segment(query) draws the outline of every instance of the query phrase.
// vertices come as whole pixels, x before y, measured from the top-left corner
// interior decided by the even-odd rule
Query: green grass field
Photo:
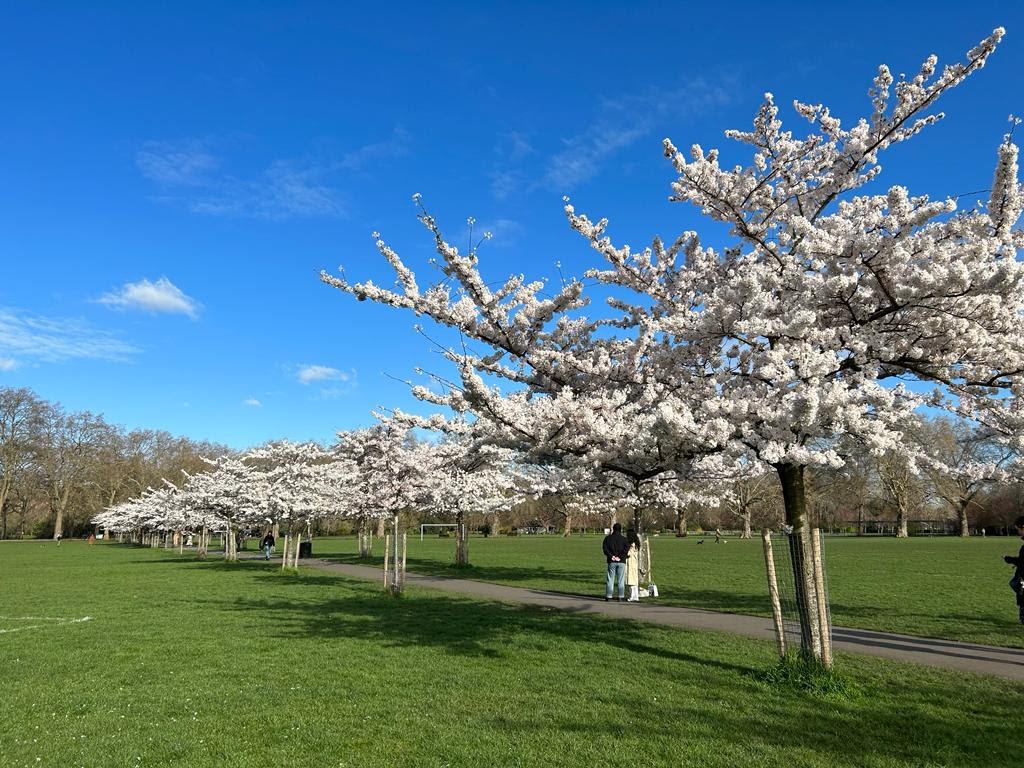
[[[1024,708],[1024,689],[1017,684],[856,656],[839,656],[838,663],[856,687],[849,697],[818,697],[764,684],[759,676],[775,662],[771,643],[502,604],[413,589],[400,599],[387,597],[375,586],[304,568],[298,576],[262,563],[199,562],[162,550],[69,543],[0,543],[0,668],[5,676],[0,704],[0,766],[30,766],[475,766],[721,766],[993,767],[1019,764],[1019,727],[1014,714]],[[489,549],[472,542],[482,562]],[[721,557],[743,557],[738,546]],[[496,553],[515,542],[499,542]]]
[[[1010,647],[1024,647],[1024,627],[1018,623],[1013,595],[1007,586],[1013,569],[1002,562],[1002,554],[1016,554],[1021,542],[1014,538],[961,539],[957,537],[914,538],[828,537],[825,542],[825,557],[833,620],[836,625],[951,639]],[[408,570],[419,572],[476,579],[532,588],[590,595],[603,594],[604,563],[600,547],[602,537],[521,536],[470,540],[471,568],[454,568],[454,538],[427,537],[423,542],[410,533],[408,547]],[[716,544],[711,539],[662,537],[652,538],[653,576],[661,591],[659,603],[746,614],[770,616],[762,546],[759,538]],[[351,538],[317,539],[313,554],[358,563],[356,541]],[[374,563],[382,561],[383,543],[376,542]]]

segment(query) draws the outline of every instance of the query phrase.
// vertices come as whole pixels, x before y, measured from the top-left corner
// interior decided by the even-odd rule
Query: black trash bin
[[[312,541],[306,541],[304,542],[300,542],[299,547],[299,558],[312,558]]]

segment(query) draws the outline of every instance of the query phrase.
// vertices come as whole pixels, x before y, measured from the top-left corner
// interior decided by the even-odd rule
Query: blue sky
[[[519,271],[537,277],[580,272],[592,263],[590,249],[564,222],[561,197],[570,194],[578,211],[611,218],[613,238],[636,245],[703,225],[691,210],[666,202],[673,173],[661,153],[660,139],[727,148],[723,130],[748,127],[765,90],[780,102],[824,102],[848,122],[869,111],[866,90],[880,62],[909,74],[931,52],[952,61],[1001,24],[1009,33],[987,67],[943,101],[947,120],[885,157],[882,182],[937,196],[987,189],[1008,113],[1024,114],[1024,7],[1016,3],[900,3],[871,17],[872,5],[777,4],[767,16],[764,3],[270,3],[8,3],[0,30],[0,76],[4,83],[0,191],[0,386],[26,386],[70,409],[101,412],[111,421],[245,447],[275,438],[331,440],[336,430],[368,425],[374,406],[417,408],[403,382],[417,367],[444,369],[427,341],[413,332],[414,317],[356,301],[318,282],[318,271],[345,265],[347,277],[392,281],[369,236],[376,229],[416,267],[431,253],[410,198],[417,191],[456,243],[465,237],[468,215],[496,235],[481,251],[482,269],[496,280]]]

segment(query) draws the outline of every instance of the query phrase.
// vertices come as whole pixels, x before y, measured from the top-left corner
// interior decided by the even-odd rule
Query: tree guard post
[[[401,571],[399,585],[399,592],[404,588],[405,577],[406,571],[407,545],[407,532],[403,532],[402,537],[402,546]]]
[[[811,531],[811,541],[815,588],[817,595],[818,622],[820,627],[821,655],[822,665],[827,669],[832,668],[833,664],[831,641],[831,627],[828,614],[827,603],[827,596],[824,585],[821,536],[821,531],[816,528]]]
[[[386,589],[388,586],[388,570],[390,550],[390,534],[386,533],[384,535],[384,552],[383,575],[383,582]]]
[[[784,658],[786,654],[786,642],[783,623],[781,603],[778,588],[770,530],[765,527],[762,531],[762,538],[773,621],[780,658]]]

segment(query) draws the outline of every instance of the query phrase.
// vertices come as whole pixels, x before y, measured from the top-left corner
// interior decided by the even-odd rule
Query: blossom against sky
[[[412,332],[409,317],[341,295],[318,281],[319,270],[343,266],[351,279],[392,280],[370,237],[377,230],[412,263],[429,258],[432,242],[416,220],[411,196],[417,192],[453,241],[474,216],[474,232],[495,235],[481,247],[482,269],[497,280],[513,273],[557,279],[558,272],[579,273],[595,259],[564,219],[562,195],[593,216],[608,216],[615,241],[642,245],[655,233],[671,238],[684,229],[707,230],[692,210],[667,202],[674,173],[662,154],[661,139],[733,151],[722,131],[748,128],[766,90],[781,104],[822,101],[846,121],[871,111],[866,91],[880,63],[911,74],[929,52],[951,62],[1001,24],[1008,35],[984,71],[943,100],[948,118],[888,156],[882,184],[905,184],[914,193],[967,195],[988,188],[1008,113],[1024,114],[1024,9],[1012,3],[943,2],[897,5],[851,22],[847,6],[785,4],[766,16],[764,4],[740,2],[728,6],[650,3],[387,4],[353,9],[350,4],[24,4],[8,11],[0,31],[0,64],[6,74],[0,229],[0,386],[27,386],[71,409],[99,412],[128,427],[153,427],[243,447],[274,438],[330,440],[335,430],[367,425],[377,405],[418,409],[403,382],[417,368],[444,369],[429,340]],[[807,126],[786,108],[782,116],[796,132]]]

